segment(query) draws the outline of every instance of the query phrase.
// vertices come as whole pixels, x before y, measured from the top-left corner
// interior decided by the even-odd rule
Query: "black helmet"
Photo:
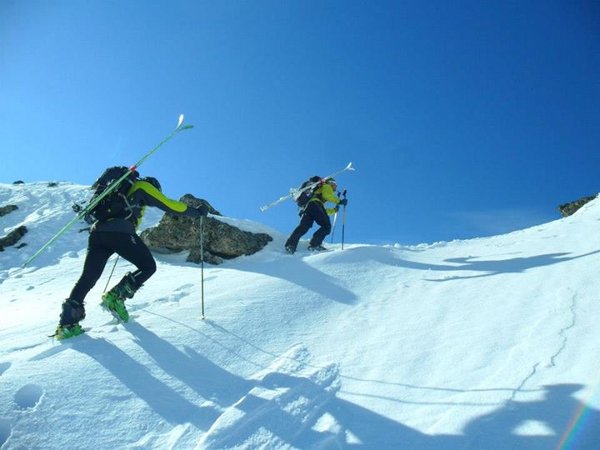
[[[149,177],[145,177],[141,180],[149,183],[153,186],[160,191],[162,191],[161,186],[159,182],[156,178],[148,176]]]

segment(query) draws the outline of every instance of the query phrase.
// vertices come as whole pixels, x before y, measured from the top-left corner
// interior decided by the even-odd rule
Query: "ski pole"
[[[346,212],[346,204],[343,205],[342,222],[342,231],[341,246],[341,250],[345,249],[344,248],[344,236],[345,232]],[[347,192],[345,189],[342,195],[347,200],[346,196]]]
[[[333,245],[334,239],[334,234],[338,217],[339,206],[336,206],[335,215],[334,213],[334,218],[331,231],[331,241],[330,241]],[[341,194],[339,191],[337,194],[338,198],[342,195]]]
[[[204,216],[200,216],[200,242],[201,264],[201,319],[203,320],[205,319],[204,302],[204,220]]]
[[[334,218],[332,226],[331,237],[331,243],[333,243],[334,239],[334,234],[337,221],[338,216],[338,212],[337,209],[334,215]]]
[[[87,214],[93,210],[95,206],[109,194],[113,192],[120,184],[148,158],[164,144],[172,138],[178,133],[183,130],[193,128],[193,125],[183,125],[184,115],[181,114],[176,128],[157,145],[143,156],[138,162],[130,167],[128,172],[124,173],[121,177],[113,182],[104,190],[102,194],[97,197],[84,208],[71,220],[59,230],[56,234],[28,259],[22,264],[21,268],[25,267],[35,259],[47,248],[53,243],[77,221],[82,220]]]
[[[111,271],[109,276],[105,287],[103,293],[105,293],[106,292],[111,279],[117,265],[117,263],[119,259],[119,255],[117,255],[117,257]]]

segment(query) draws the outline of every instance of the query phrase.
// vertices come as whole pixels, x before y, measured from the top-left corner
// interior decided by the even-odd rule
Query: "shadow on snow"
[[[577,384],[562,384],[543,386],[543,399],[531,401],[508,401],[499,408],[470,422],[459,435],[428,435],[337,396],[309,378],[276,372],[269,373],[260,380],[248,380],[226,371],[191,349],[180,350],[138,324],[132,323],[126,326],[146,353],[170,376],[181,381],[203,397],[214,402],[217,406],[199,406],[188,400],[151,374],[146,367],[106,340],[82,336],[72,348],[91,357],[103,366],[152,409],[171,424],[193,423],[199,430],[206,431],[217,421],[222,411],[233,408],[251,417],[242,424],[225,430],[227,444],[238,445],[256,433],[266,430],[287,444],[301,448],[309,447],[362,449],[403,448],[424,450],[444,448],[449,450],[480,449],[536,449],[565,448],[581,450],[592,450],[600,447],[600,412],[577,400],[573,395],[584,386]],[[289,388],[300,392],[301,397],[311,397],[315,399],[308,414],[299,417],[291,414],[275,399],[257,397],[250,391],[256,387],[271,389]],[[521,435],[518,430],[519,426],[532,421],[543,424],[547,432],[536,435]],[[326,415],[334,426],[318,426],[318,421]]]

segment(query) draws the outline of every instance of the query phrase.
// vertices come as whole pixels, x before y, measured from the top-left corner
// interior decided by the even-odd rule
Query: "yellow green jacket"
[[[315,190],[314,195],[309,201],[308,203],[315,202],[319,202],[325,207],[325,204],[328,202],[334,203],[335,207],[339,204],[340,200],[335,194],[333,189],[330,184],[324,183],[319,187]],[[336,207],[331,208],[324,208],[329,216],[336,212]]]

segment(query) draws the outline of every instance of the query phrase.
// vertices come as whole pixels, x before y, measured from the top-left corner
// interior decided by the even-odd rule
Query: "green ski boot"
[[[129,319],[129,315],[124,303],[125,299],[132,298],[137,290],[135,278],[132,273],[128,272],[124,276],[119,283],[107,292],[102,295],[102,306],[113,314],[114,317],[123,322],[128,322]]]
[[[85,332],[78,322],[74,324],[66,325],[58,325],[55,332],[54,337],[59,340],[63,340],[83,334]]]
[[[68,298],[62,303],[62,311],[60,316],[60,320],[55,332],[51,337],[61,340],[70,338],[84,333],[84,329],[78,323],[85,318],[85,310],[83,304],[73,299]]]
[[[114,292],[108,291],[102,295],[102,306],[107,310],[117,319],[123,322],[128,322],[129,318],[129,314],[124,304],[124,300],[120,297]]]

